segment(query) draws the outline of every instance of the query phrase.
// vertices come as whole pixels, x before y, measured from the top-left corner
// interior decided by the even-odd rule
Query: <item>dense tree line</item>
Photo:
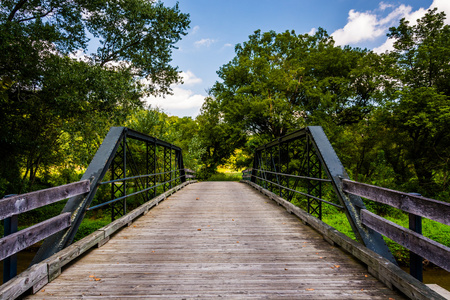
[[[218,74],[222,80],[214,85],[198,119],[209,128],[207,142],[206,160],[212,170],[237,148],[243,148],[250,159],[255,146],[282,136],[290,131],[311,125],[322,125],[325,131],[352,177],[357,180],[446,199],[448,195],[450,151],[450,26],[444,25],[445,13],[432,9],[413,26],[403,18],[397,27],[390,28],[388,36],[394,40],[394,50],[380,55],[366,49],[336,46],[332,38],[321,28],[314,35],[296,34],[293,30],[281,33],[256,31],[245,43],[236,45],[236,57],[219,69]]]
[[[184,35],[189,24],[189,16],[178,11],[178,7],[168,8],[159,2],[137,0],[121,2],[107,0],[93,1],[43,1],[39,6],[27,1],[5,1],[0,12],[0,119],[0,194],[22,192],[37,188],[39,184],[59,184],[74,180],[90,161],[110,126],[126,126],[181,146],[184,152],[186,166],[197,170],[200,178],[207,178],[232,157],[236,168],[249,167],[255,147],[297,129],[312,125],[322,126],[353,179],[442,199],[448,199],[450,148],[450,27],[444,24],[445,14],[432,9],[414,25],[403,19],[397,27],[390,28],[388,36],[394,40],[394,50],[380,55],[366,49],[337,46],[324,29],[319,29],[314,35],[256,30],[244,43],[236,45],[234,58],[218,70],[220,80],[212,86],[197,119],[172,117],[156,108],[145,107],[142,101],[144,95],[170,92],[170,84],[179,80],[178,68],[170,66],[171,48]],[[74,50],[87,48],[88,31],[101,43],[96,52],[81,59],[73,55]]]
[[[70,1],[64,0],[22,1],[2,0],[0,11],[0,152],[0,194],[25,192],[49,173],[52,168],[64,166],[69,170],[85,167],[109,128],[124,123],[135,110],[143,107],[142,95],[168,93],[170,84],[180,81],[179,70],[170,65],[172,49],[177,41],[186,34],[189,23],[189,15],[180,12],[177,6],[170,8],[157,1],[136,0],[122,1],[103,0],[89,1],[80,0]],[[98,46],[96,52],[77,58],[76,51],[87,52],[89,39],[94,39]]]

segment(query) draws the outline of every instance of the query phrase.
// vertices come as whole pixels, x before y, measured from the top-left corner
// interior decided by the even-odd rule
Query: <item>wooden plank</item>
[[[71,213],[65,213],[60,215],[37,224],[15,233],[7,236],[0,239],[0,261],[26,248],[47,237],[52,235],[57,232],[70,226],[70,221]]]
[[[67,198],[89,192],[90,188],[89,179],[77,182],[68,184],[51,188],[6,198],[0,200],[0,220],[15,215],[41,207]]]
[[[8,300],[15,299],[32,287],[37,284],[43,281],[47,276],[47,265],[44,261],[31,267],[6,283],[0,286],[0,300]]]
[[[286,208],[287,211],[290,211],[306,223],[310,225],[316,230],[326,236],[356,258],[366,264],[371,274],[377,278],[388,286],[394,286],[410,298],[426,300],[431,299],[445,299],[437,293],[383,257],[328,225],[275,194],[261,187],[254,183],[247,181],[240,181],[251,186],[275,201],[280,205]]]
[[[415,253],[430,261],[444,269],[450,271],[450,248],[438,243],[411,230],[403,227],[395,223],[385,219],[365,209],[361,211],[361,223],[374,230],[391,239]]]
[[[343,181],[343,191],[366,198],[370,200],[389,205],[402,210],[406,212],[431,219],[450,226],[450,203],[440,201],[423,197],[397,191],[380,187],[348,180],[344,179]]]
[[[135,220],[132,225],[117,232],[104,247],[94,249],[66,268],[59,277],[47,285],[35,297],[39,299],[78,298],[168,298],[183,299],[220,297],[233,299],[237,298],[346,299],[404,299],[401,295],[390,290],[370,275],[364,266],[336,247],[332,247],[311,227],[303,225],[297,218],[246,185],[235,182],[205,182],[187,186],[182,192],[174,194],[143,216]]]

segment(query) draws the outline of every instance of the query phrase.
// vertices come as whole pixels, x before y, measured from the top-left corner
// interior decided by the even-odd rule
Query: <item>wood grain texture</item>
[[[402,210],[408,213],[412,213],[416,215],[431,219],[450,226],[450,203],[440,201],[393,190],[349,180],[343,179],[343,190],[348,193],[363,197],[373,201],[389,205]]]
[[[4,237],[0,239],[0,260],[2,260],[54,234],[70,226],[71,222],[70,218],[71,214],[69,213],[64,213],[57,216],[12,234]]]
[[[348,299],[404,299],[369,274],[367,270],[349,255],[325,242],[321,235],[308,226],[304,225],[294,216],[247,185],[235,182],[206,182],[190,185],[167,199],[149,212],[115,234],[107,244],[91,251],[64,269],[61,275],[36,294],[25,299],[98,299],[165,298],[180,299],[221,297],[234,299],[243,298]]]
[[[4,219],[8,217],[22,213],[71,197],[89,192],[90,188],[89,180],[84,180],[82,181],[76,182],[64,185],[42,190],[10,197],[6,198],[0,200],[0,220]]]
[[[337,245],[365,264],[371,274],[390,287],[395,287],[411,299],[424,300],[437,299],[442,300],[446,299],[440,295],[380,255],[371,250],[318,219],[307,213],[303,210],[268,190],[261,187],[252,182],[243,180],[241,182],[245,183],[259,191],[285,208],[290,213],[294,214],[303,222],[309,225],[324,236],[325,239]]]
[[[444,269],[450,272],[450,260],[448,259],[450,256],[450,248],[413,231],[403,227],[391,221],[385,219],[365,209],[361,210],[361,222],[366,226],[378,232],[405,247],[415,253],[439,266]]]

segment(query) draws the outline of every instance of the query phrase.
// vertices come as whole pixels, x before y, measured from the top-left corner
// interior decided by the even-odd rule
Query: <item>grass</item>
[[[439,243],[448,247],[450,246],[450,226],[438,222],[423,218],[422,221],[423,235]],[[344,213],[340,213],[324,214],[323,219],[324,222],[353,239],[357,240]],[[409,266],[409,250],[395,242],[385,237],[383,237],[391,252],[401,266]],[[409,223],[409,218],[407,214],[403,213],[400,214],[395,211],[394,216],[385,215],[384,218],[397,224],[408,229]]]
[[[235,170],[221,166],[223,167],[218,167],[217,170],[218,173],[212,175],[206,180],[209,181],[240,181],[242,178],[242,171],[240,170]]]
[[[239,173],[218,173],[210,176],[207,181],[239,181],[242,179],[242,175],[239,171]]]

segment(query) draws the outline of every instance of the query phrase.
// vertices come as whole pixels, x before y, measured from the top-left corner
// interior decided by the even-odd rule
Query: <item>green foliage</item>
[[[105,216],[102,218],[98,219],[94,219],[84,218],[74,238],[74,242],[75,242],[90,234],[103,227],[109,224],[110,222],[110,218],[109,216]]]
[[[143,105],[141,99],[142,95],[167,93],[171,84],[180,80],[177,68],[170,65],[173,46],[184,35],[189,24],[189,16],[180,12],[177,5],[170,9],[161,2],[138,0],[116,2],[108,0],[90,1],[2,1],[0,16],[0,116],[0,154],[2,158],[0,165],[0,177],[8,193],[20,193],[34,189],[38,179],[52,167],[86,167],[110,126],[122,124],[134,109]],[[88,33],[100,43],[96,53],[88,55],[83,52],[87,49]],[[76,58],[80,54],[84,57]]]
[[[233,173],[229,174],[221,173],[217,173],[212,175],[206,180],[209,181],[238,181],[242,180],[242,174],[240,173]]]

